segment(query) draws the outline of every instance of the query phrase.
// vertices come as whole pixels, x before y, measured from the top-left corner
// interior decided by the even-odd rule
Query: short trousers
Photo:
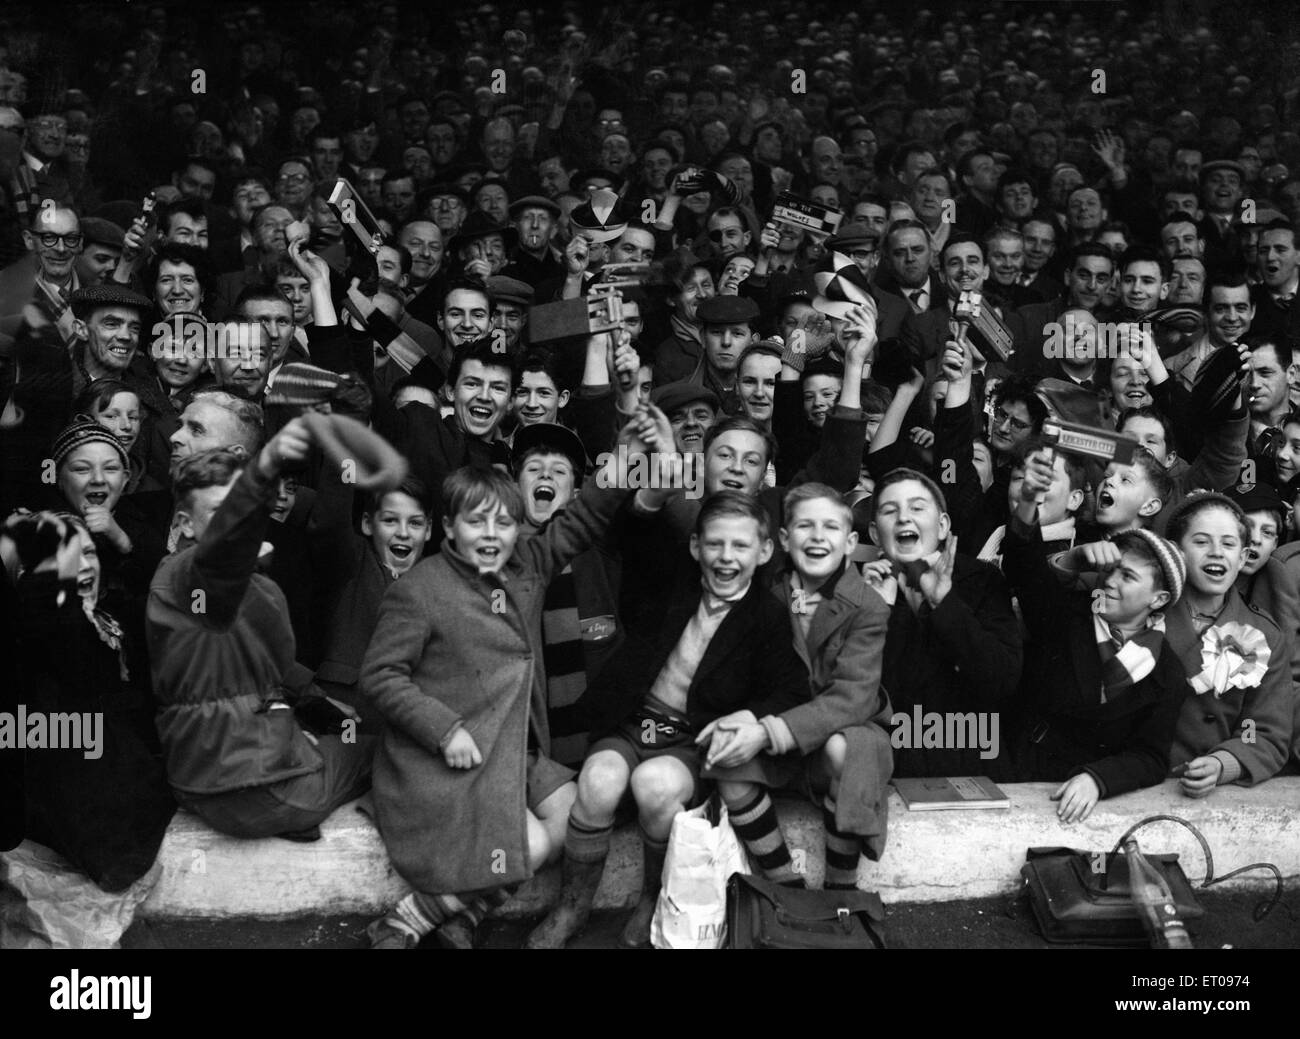
[[[594,742],[587,754],[588,758],[601,751],[612,751],[620,755],[632,770],[645,761],[664,756],[675,758],[683,763],[697,780],[700,772],[701,752],[694,742],[697,734],[688,721],[679,715],[643,704],[611,733]]]
[[[244,838],[261,838],[307,829],[320,824],[339,806],[360,796],[369,788],[375,737],[359,736],[355,743],[345,743],[337,736],[318,737],[317,748],[323,760],[323,767],[315,772],[266,785],[211,795],[176,794],[179,803],[221,833]]]
[[[574,780],[576,772],[556,762],[534,750],[530,750],[527,755],[526,778],[526,796],[528,809],[536,814],[538,807],[549,797],[566,784]]]

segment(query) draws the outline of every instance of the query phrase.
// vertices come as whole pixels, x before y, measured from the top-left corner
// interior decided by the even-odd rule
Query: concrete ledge
[[[1217,875],[1254,862],[1273,862],[1287,879],[1300,878],[1300,777],[1275,779],[1254,790],[1222,787],[1206,800],[1188,800],[1174,782],[1100,803],[1086,822],[1068,828],[1058,823],[1049,796],[1056,784],[1004,784],[1013,806],[1007,811],[910,812],[891,794],[889,841],[882,863],[860,862],[859,886],[877,891],[885,902],[953,900],[1011,894],[1020,886],[1019,872],[1027,847],[1061,845],[1090,850],[1108,850],[1131,824],[1149,815],[1172,814],[1197,825],[1211,846]],[[322,826],[323,840],[305,845],[279,840],[239,840],[218,835],[190,813],[177,812],[160,852],[164,876],[143,906],[143,915],[156,918],[290,917],[317,914],[380,913],[409,890],[393,870],[373,823],[354,802],[341,808]],[[618,830],[596,902],[601,909],[629,905],[641,887],[641,853],[634,827]],[[822,884],[824,841],[819,812],[803,802],[783,801],[777,806],[791,851],[802,854],[812,887]],[[1204,874],[1203,856],[1191,833],[1172,823],[1152,823],[1138,833],[1144,849],[1179,853],[1189,878],[1198,886]],[[527,884],[502,912],[520,917],[543,911],[558,891],[559,870],[553,866]],[[1225,887],[1264,887],[1271,883],[1270,873],[1258,871],[1228,882]]]

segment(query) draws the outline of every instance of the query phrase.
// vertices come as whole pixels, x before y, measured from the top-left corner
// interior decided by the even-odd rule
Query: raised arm
[[[214,514],[199,540],[188,567],[178,570],[175,580],[184,584],[182,602],[202,601],[204,609],[195,611],[195,616],[207,626],[225,630],[232,623],[252,578],[269,520],[268,504],[275,493],[280,472],[285,465],[305,460],[311,444],[311,437],[301,419],[294,419],[279,432],[244,469]],[[203,592],[202,600],[194,600],[195,591]]]

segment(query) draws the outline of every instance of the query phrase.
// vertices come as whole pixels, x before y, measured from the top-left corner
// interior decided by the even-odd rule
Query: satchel
[[[786,888],[760,877],[734,874],[728,880],[727,899],[727,948],[739,949],[885,949],[886,945],[883,928],[884,908],[877,893],[863,891],[809,890]]]

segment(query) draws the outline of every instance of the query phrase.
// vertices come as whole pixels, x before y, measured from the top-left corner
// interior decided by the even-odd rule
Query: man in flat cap
[[[898,337],[903,323],[911,314],[910,308],[900,296],[877,287],[875,278],[881,254],[881,236],[865,219],[857,219],[844,225],[826,243],[828,250],[846,255],[858,267],[869,283],[870,294],[875,301],[877,310],[877,332],[879,339],[886,340]]]
[[[729,296],[712,296],[698,305],[697,314],[703,325],[703,356],[689,380],[693,384],[707,386],[718,396],[727,415],[742,414],[742,405],[738,391],[737,374],[740,355],[758,338],[752,327],[759,315],[758,305],[748,297]]]
[[[71,295],[70,304],[74,316],[73,327],[76,343],[73,350],[73,360],[76,371],[74,378],[74,395],[79,394],[90,382],[105,378],[119,379],[131,384],[133,380],[131,369],[137,355],[144,318],[152,305],[147,298],[121,285],[107,283],[78,290]]]
[[[1233,225],[1235,219],[1240,219],[1245,182],[1244,168],[1238,162],[1227,160],[1217,160],[1203,164],[1200,170],[1200,195],[1205,214],[1200,229],[1206,244],[1204,258],[1208,269],[1216,269],[1240,263],[1242,259],[1242,247]]]
[[[74,271],[80,284],[87,287],[107,283],[117,266],[122,252],[124,236],[124,229],[109,220],[88,217],[81,220],[81,230],[84,237],[83,250],[74,263]]]
[[[565,271],[561,253],[551,245],[561,211],[558,203],[539,195],[530,195],[515,200],[509,207],[510,222],[518,234],[518,246],[511,261],[502,272],[509,277],[526,283],[534,289],[544,281],[560,277]]]
[[[491,320],[493,328],[503,330],[506,335],[506,350],[512,356],[518,356],[523,332],[527,320],[529,308],[534,304],[534,290],[531,284],[503,274],[488,277],[485,283],[493,302]]]
[[[687,380],[669,383],[655,389],[651,396],[651,402],[663,411],[673,428],[675,448],[682,453],[702,453],[706,435],[722,414],[721,402],[716,393],[707,387]]]

